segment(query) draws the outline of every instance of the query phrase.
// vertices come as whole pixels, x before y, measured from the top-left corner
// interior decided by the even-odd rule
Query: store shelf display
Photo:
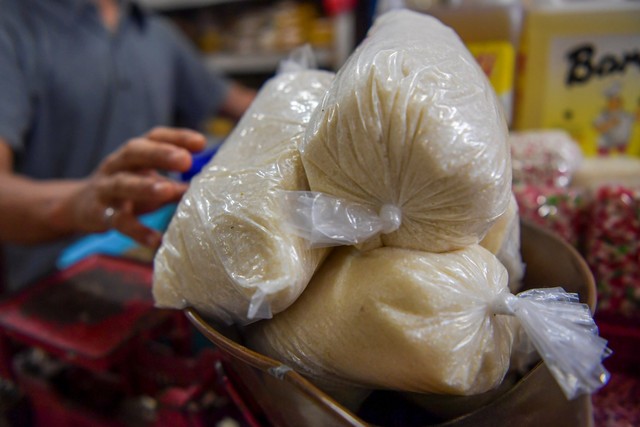
[[[351,52],[355,43],[355,20],[353,8],[329,8],[322,1],[316,0],[293,1],[289,0],[265,1],[236,0],[232,1],[215,1],[193,0],[200,4],[190,7],[182,6],[166,7],[176,2],[162,1],[147,1],[150,6],[173,19],[201,51],[208,68],[229,75],[245,76],[254,74],[271,75],[276,71],[279,63],[295,48],[307,44],[311,46],[316,56],[318,68],[336,70]]]

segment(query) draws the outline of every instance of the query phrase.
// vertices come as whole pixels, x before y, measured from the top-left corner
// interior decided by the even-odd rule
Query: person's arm
[[[238,121],[250,106],[256,95],[256,91],[253,89],[245,86],[236,82],[231,82],[227,95],[220,107],[220,113]]]
[[[191,165],[190,152],[200,151],[205,146],[205,138],[200,134],[186,129],[156,128],[140,138],[132,139],[105,159],[90,177],[80,180],[63,180],[39,181],[13,173],[13,155],[8,143],[0,138],[0,233],[0,241],[24,244],[35,244],[53,240],[76,233],[99,232],[114,228],[146,246],[156,247],[160,244],[161,234],[141,224],[136,216],[155,210],[167,203],[178,201],[186,189],[186,184],[171,181],[156,171],[187,171]],[[108,208],[114,209],[114,215],[107,220],[104,215]]]
[[[67,199],[75,192],[79,190],[81,183],[68,181],[54,181],[41,183],[13,173],[13,153],[7,142],[0,137],[0,210],[2,214],[0,218],[0,241],[7,241],[24,244],[48,241],[69,234],[70,230],[66,221],[59,218],[60,205],[59,201]]]

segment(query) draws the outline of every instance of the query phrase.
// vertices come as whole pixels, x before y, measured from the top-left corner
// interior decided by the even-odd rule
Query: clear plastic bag
[[[387,247],[361,252],[352,247],[336,248],[316,274],[302,296],[288,309],[271,320],[257,324],[248,331],[249,342],[255,349],[288,365],[311,378],[320,386],[344,398],[361,395],[363,389],[390,389],[414,392],[456,395],[472,395],[492,390],[501,383],[509,368],[515,334],[523,331],[542,357],[568,398],[595,391],[607,382],[608,374],[600,362],[608,353],[605,340],[599,337],[588,307],[578,302],[576,294],[569,294],[558,288],[529,290],[515,295],[508,290],[506,270],[493,254],[477,244],[460,250],[444,253],[431,253]]]
[[[391,207],[400,213],[401,225],[393,231],[379,234],[380,245],[436,252],[455,250],[479,242],[494,222],[507,208],[510,196],[511,168],[507,127],[501,106],[485,75],[457,35],[433,17],[400,9],[379,17],[364,40],[341,68],[318,109],[314,112],[300,148],[311,190],[342,200],[349,205],[356,204],[376,213]]]
[[[157,306],[177,308],[193,306],[203,314],[222,322],[246,324],[262,318],[268,318],[289,306],[300,294],[327,253],[327,249],[313,249],[301,238],[288,232],[282,224],[283,208],[274,195],[281,190],[308,190],[308,184],[297,147],[311,116],[334,77],[334,73],[306,68],[312,61],[310,49],[295,52],[278,74],[263,85],[253,103],[215,156],[192,180],[188,190],[182,199],[164,237],[154,261],[153,295]]]
[[[561,287],[526,290],[515,296],[509,293],[500,294],[492,304],[491,311],[496,314],[505,314],[515,316],[530,342],[540,355],[568,399],[572,399],[582,394],[592,393],[607,383],[610,375],[601,363],[602,359],[609,356],[611,352],[607,347],[607,341],[598,335],[598,330],[588,306],[579,302],[578,294],[566,293]]]
[[[499,385],[508,369],[515,321],[511,316],[493,316],[488,308],[496,296],[507,289],[507,275],[505,269],[491,253],[477,244],[457,251],[442,253],[433,253],[388,247],[382,247],[363,252],[351,247],[340,247],[333,250],[298,300],[288,309],[269,320],[252,325],[247,332],[248,341],[253,348],[288,365],[311,378],[318,385],[336,394],[342,386],[341,397],[357,394],[364,389],[384,388],[425,393],[464,395],[482,393]]]
[[[505,212],[494,224],[479,244],[494,254],[500,260],[507,270],[509,275],[509,289],[515,293],[521,289],[525,270],[525,266],[522,259],[521,252],[520,220],[519,209],[515,194],[512,193],[509,206]]]

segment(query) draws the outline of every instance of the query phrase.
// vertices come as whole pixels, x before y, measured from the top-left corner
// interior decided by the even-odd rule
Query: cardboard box
[[[618,0],[599,2],[582,0],[528,8],[525,15],[517,79],[514,129],[558,128],[567,130],[579,143],[587,156],[625,154],[640,156],[640,3]]]
[[[487,76],[492,86],[503,106],[507,122],[511,123],[513,115],[514,63],[515,65],[515,50],[513,46],[510,42],[497,40],[498,41],[473,42],[467,44],[468,50],[472,53]]]

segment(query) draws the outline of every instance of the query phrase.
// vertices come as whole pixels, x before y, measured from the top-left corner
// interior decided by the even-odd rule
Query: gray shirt
[[[39,179],[85,177],[93,171],[103,157],[131,138],[142,134],[157,125],[180,125],[199,129],[206,118],[216,111],[228,91],[228,82],[206,70],[195,50],[165,18],[151,14],[128,0],[121,0],[123,10],[120,25],[113,34],[102,25],[96,7],[88,0],[0,0],[0,136],[7,141],[15,152],[15,172]],[[59,253],[70,240],[36,247],[4,246],[9,288],[16,288],[50,272]]]

